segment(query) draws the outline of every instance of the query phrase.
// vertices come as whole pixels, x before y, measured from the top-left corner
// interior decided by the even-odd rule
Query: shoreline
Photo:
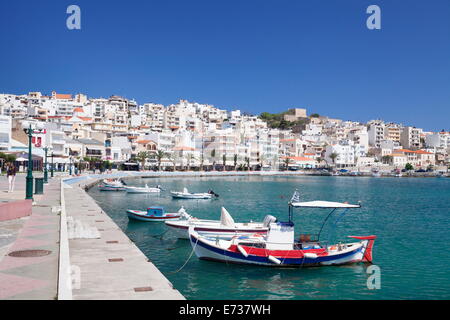
[[[413,173],[402,175],[400,178],[392,175],[382,175],[379,177],[374,177],[370,174],[352,175],[347,173],[343,173],[338,175],[322,174],[314,172],[296,171],[252,171],[248,172],[234,171],[209,171],[205,172],[191,171],[169,172],[161,171],[118,171],[113,173],[93,174],[83,174],[78,176],[66,177],[63,178],[64,182],[69,185],[81,182],[86,182],[83,187],[86,190],[88,190],[99,181],[103,179],[126,179],[163,178],[176,178],[195,177],[193,178],[214,177],[251,176],[314,176],[337,177],[370,178],[395,178],[399,179],[404,178],[450,178],[450,177],[447,173],[441,176],[426,174],[428,173]]]

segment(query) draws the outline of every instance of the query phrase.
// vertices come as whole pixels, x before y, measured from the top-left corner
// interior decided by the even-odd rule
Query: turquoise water
[[[137,179],[130,181],[129,185],[160,184],[167,190],[160,195],[144,195],[115,192],[99,192],[95,187],[88,192],[187,299],[450,299],[450,218],[450,178],[388,178],[354,177],[242,177]],[[319,200],[356,202],[361,200],[362,208],[351,210],[336,223],[333,219],[324,229],[322,238],[331,241],[335,239],[344,240],[347,235],[378,235],[374,248],[374,263],[381,268],[381,289],[369,290],[366,283],[369,276],[366,272],[367,265],[362,264],[346,266],[296,269],[282,269],[228,264],[199,260],[194,254],[181,271],[175,273],[185,262],[192,250],[188,240],[178,240],[167,231],[164,224],[129,221],[125,213],[126,209],[144,209],[149,206],[163,206],[169,212],[175,212],[183,205],[189,213],[199,218],[219,219],[221,206],[226,207],[236,221],[262,220],[267,213],[287,221],[287,202],[296,188],[300,191],[302,201]],[[304,233],[317,233],[323,220],[330,211],[323,209],[300,210],[296,209],[295,219],[297,231]],[[168,191],[179,190],[187,186],[191,192],[204,192],[211,188],[220,195],[219,200],[173,200]]]

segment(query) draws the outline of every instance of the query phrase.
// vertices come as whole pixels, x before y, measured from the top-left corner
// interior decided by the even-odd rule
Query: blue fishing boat
[[[133,210],[127,210],[127,214],[130,220],[131,219],[142,221],[159,222],[163,221],[176,220],[180,219],[181,214],[179,212],[175,213],[165,213],[163,207],[149,207],[147,211]]]

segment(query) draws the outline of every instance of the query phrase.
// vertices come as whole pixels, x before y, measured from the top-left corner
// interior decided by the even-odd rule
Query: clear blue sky
[[[174,103],[182,98],[228,109],[237,108],[252,113],[277,112],[294,107],[306,107],[308,111],[348,120],[363,121],[379,118],[433,130],[450,129],[450,0],[295,0],[291,1],[253,0],[157,0],[108,1],[104,0],[70,0],[10,1],[0,0],[0,92],[20,94],[31,91],[71,93],[83,92],[92,97],[107,97],[115,93],[140,102]],[[366,8],[372,4],[380,5],[382,12],[382,31],[371,31],[366,28]],[[71,4],[79,5],[82,12],[81,31],[71,31],[66,28],[66,7]]]

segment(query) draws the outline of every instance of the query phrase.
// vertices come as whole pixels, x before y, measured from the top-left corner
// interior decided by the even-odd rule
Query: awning
[[[345,203],[334,202],[324,201],[312,201],[308,202],[295,202],[290,204],[294,207],[315,208],[360,208],[361,206],[360,204],[356,205]]]

